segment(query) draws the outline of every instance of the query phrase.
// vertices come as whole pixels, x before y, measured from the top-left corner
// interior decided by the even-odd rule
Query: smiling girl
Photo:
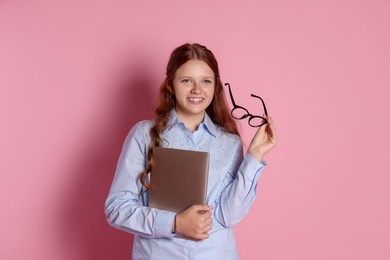
[[[105,211],[108,222],[113,226],[130,233],[134,234],[133,260],[142,259],[239,259],[232,227],[244,218],[254,201],[257,190],[257,182],[265,167],[264,157],[276,144],[276,133],[272,118],[266,117],[268,123],[260,127],[253,138],[245,155],[235,122],[229,112],[226,102],[217,62],[212,52],[204,46],[197,44],[184,44],[173,51],[167,66],[166,77],[161,86],[159,102],[154,119],[142,121],[136,124],[127,136],[118,163],[115,175],[105,206]],[[150,174],[153,167],[153,148],[157,146],[197,151],[204,151],[210,153],[210,161],[207,194],[207,205],[194,205],[181,212],[171,212],[148,207],[148,193]],[[190,239],[185,239],[177,234],[183,234]]]

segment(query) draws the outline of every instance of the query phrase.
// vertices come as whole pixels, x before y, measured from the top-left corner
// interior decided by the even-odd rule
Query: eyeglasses
[[[230,97],[233,105],[233,109],[231,110],[231,114],[234,119],[239,120],[245,119],[248,118],[248,124],[252,127],[260,127],[263,125],[267,124],[268,122],[265,117],[257,115],[253,115],[249,113],[249,111],[245,108],[236,104],[233,97],[230,85],[229,83],[225,83],[225,86],[228,86],[229,90]],[[253,94],[251,94],[252,97],[260,99],[262,103],[265,115],[268,116],[267,110],[264,102],[262,98]]]

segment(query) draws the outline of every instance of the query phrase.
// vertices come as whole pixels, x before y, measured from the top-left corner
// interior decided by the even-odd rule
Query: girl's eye
[[[192,82],[188,79],[183,79],[182,82],[185,83],[189,83]]]
[[[204,83],[209,84],[213,82],[210,80],[204,80]]]

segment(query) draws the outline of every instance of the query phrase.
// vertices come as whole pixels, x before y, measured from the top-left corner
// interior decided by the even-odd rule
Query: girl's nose
[[[195,94],[199,94],[201,92],[201,88],[199,83],[194,83],[192,90],[191,88],[191,93]]]

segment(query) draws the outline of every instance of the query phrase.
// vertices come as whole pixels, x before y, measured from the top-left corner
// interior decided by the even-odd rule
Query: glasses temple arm
[[[228,86],[229,93],[233,106],[236,107],[237,105],[235,103],[231,90],[230,84],[229,83],[225,83],[225,86]]]
[[[262,98],[253,94],[250,95],[253,97],[255,97],[261,100],[264,110],[265,115],[268,116],[267,110],[264,102]]]

